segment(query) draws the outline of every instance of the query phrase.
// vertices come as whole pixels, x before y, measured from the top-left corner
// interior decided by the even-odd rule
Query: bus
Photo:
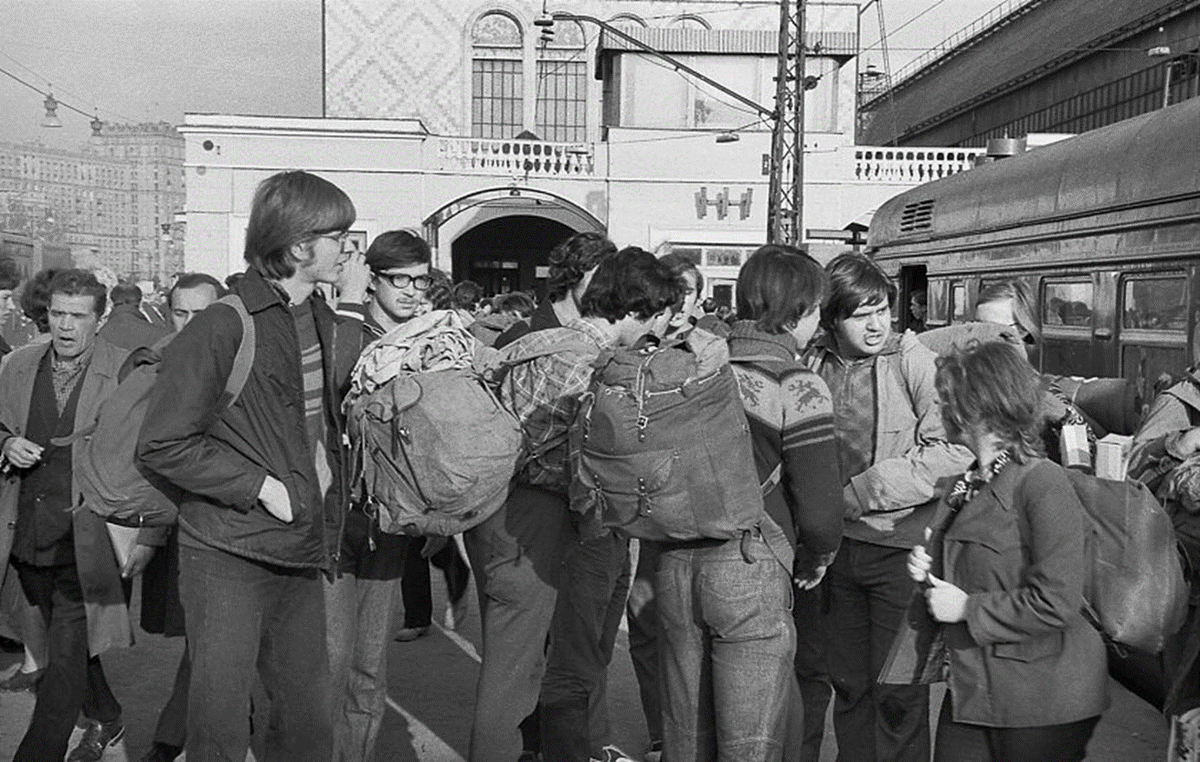
[[[1123,377],[1133,382],[1142,398],[1148,401],[1161,374],[1177,375],[1197,361],[1200,317],[1200,97],[914,188],[886,202],[873,217],[868,233],[867,250],[899,284],[900,325],[907,325],[909,294],[922,289],[927,293],[928,327],[971,321],[980,289],[1003,278],[1021,282],[1035,299],[1043,340],[1031,359],[1044,374]]]

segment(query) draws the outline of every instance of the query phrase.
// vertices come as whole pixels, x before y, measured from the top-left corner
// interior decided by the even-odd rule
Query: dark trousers
[[[191,672],[191,660],[189,650],[185,638],[185,647],[176,674],[172,693],[160,714],[153,738],[154,742],[181,748],[185,746],[187,725],[187,702]]]
[[[223,551],[180,546],[180,589],[192,666],[188,696],[187,757],[192,762],[244,760],[249,744],[250,696],[257,670],[270,701],[266,738],[266,762],[329,762],[332,750],[330,670],[326,647],[326,627],[323,582],[316,570],[290,569],[242,558]]]
[[[37,698],[31,722],[14,758],[15,762],[61,762],[65,755],[70,736],[81,710],[86,717],[101,722],[120,720],[121,707],[109,688],[99,658],[89,656],[88,630],[83,594],[74,564],[44,567],[16,564],[22,587],[29,600],[41,613],[47,627],[48,663],[37,693]]]
[[[947,690],[938,723],[934,762],[1080,762],[1085,759],[1087,745],[1101,716],[1092,717],[1070,723],[1036,727],[1012,728],[990,727],[957,722],[952,719],[951,694]]]
[[[429,559],[420,555],[426,538],[412,538],[405,557],[403,574],[401,580],[405,628],[430,627],[432,619],[432,602],[430,568],[431,564],[441,570],[445,576],[448,596],[452,603],[457,603],[465,593],[469,582],[470,571],[460,554],[454,541],[448,542],[444,548]]]
[[[793,759],[797,762],[818,762],[824,735],[825,717],[833,692],[827,660],[828,639],[827,626],[827,586],[823,584],[812,590],[794,590],[793,614],[797,635],[797,644],[794,664],[800,700],[794,703],[789,712],[789,727],[786,758]]]
[[[845,539],[823,582],[829,586],[828,665],[836,696],[834,715],[840,762],[927,762],[930,753],[929,702],[928,686],[878,685],[877,680],[903,617],[914,585],[906,571],[908,551]]]

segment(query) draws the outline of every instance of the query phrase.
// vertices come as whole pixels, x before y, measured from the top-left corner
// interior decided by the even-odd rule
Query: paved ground
[[[391,644],[389,651],[389,707],[380,738],[378,759],[382,762],[458,762],[465,758],[478,659],[476,653],[480,641],[477,610],[472,606],[470,617],[459,633],[436,630],[416,642]],[[166,700],[182,646],[181,640],[143,634],[134,648],[110,653],[104,657],[105,668],[115,693],[124,705],[127,734],[124,742],[109,750],[104,762],[137,762],[148,748],[158,710]],[[1155,710],[1113,683],[1113,703],[1092,740],[1088,759],[1094,762],[1157,762],[1165,758],[1166,728]],[[627,639],[622,631],[610,675],[609,699],[616,744],[638,759],[647,739],[627,650]],[[25,728],[34,703],[34,695],[0,693],[0,760],[11,760]],[[18,655],[0,653],[0,679],[17,668]],[[821,762],[833,762],[836,751],[829,722]],[[435,610],[440,612],[445,590],[435,578]],[[938,691],[932,704],[939,707],[941,697]],[[473,589],[467,594],[474,603]]]

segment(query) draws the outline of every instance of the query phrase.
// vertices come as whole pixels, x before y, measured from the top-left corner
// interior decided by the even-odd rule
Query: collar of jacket
[[[289,301],[284,291],[278,286],[269,281],[253,268],[249,268],[237,286],[236,292],[241,297],[248,312],[252,314],[262,311],[274,305],[289,306]]]
[[[110,320],[114,317],[123,314],[132,316],[133,318],[149,323],[148,318],[141,312],[139,307],[131,304],[121,304],[112,306],[109,318]]]
[[[821,358],[822,362],[835,358],[842,364],[847,364],[854,361],[845,359],[839,350],[835,335],[831,332],[825,332],[815,342],[814,349]],[[883,349],[877,354],[859,359],[875,358],[887,355],[898,354],[901,350],[902,335],[893,331],[884,345]]]
[[[731,344],[735,342],[739,343],[738,352],[731,352],[734,356],[764,354],[778,355],[782,359],[795,360],[800,349],[794,336],[789,332],[774,334],[768,333],[758,328],[753,320],[738,320],[733,326],[728,339]]]

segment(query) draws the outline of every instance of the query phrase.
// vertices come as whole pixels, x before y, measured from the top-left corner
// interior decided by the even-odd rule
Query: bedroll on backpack
[[[684,346],[647,351],[618,351],[597,369],[590,392],[583,399],[573,432],[577,459],[576,484],[597,508],[603,525],[629,536],[656,541],[683,541],[699,539],[731,539],[759,525],[765,514],[746,418],[733,372],[727,362],[704,373],[694,353]]]
[[[157,377],[163,349],[174,334],[150,348],[140,348],[131,353],[118,373],[119,385],[99,407],[95,423],[84,430],[53,442],[60,445],[71,444],[82,449],[75,477],[86,506],[108,522],[128,526],[167,526],[175,523],[181,494],[177,487],[139,464],[136,454],[138,437],[148,409],[151,392]],[[236,310],[242,323],[242,337],[221,403],[227,408],[241,393],[253,364],[255,351],[255,327],[239,296],[231,295],[217,301]]]
[[[1074,470],[1068,470],[1068,476],[1089,517],[1085,547],[1085,559],[1088,566],[1084,584],[1085,612],[1097,627],[1114,641],[1154,654],[1162,650],[1166,638],[1179,630],[1186,616],[1188,593],[1171,520],[1149,489],[1143,484],[1130,480],[1120,482],[1105,480]]]

